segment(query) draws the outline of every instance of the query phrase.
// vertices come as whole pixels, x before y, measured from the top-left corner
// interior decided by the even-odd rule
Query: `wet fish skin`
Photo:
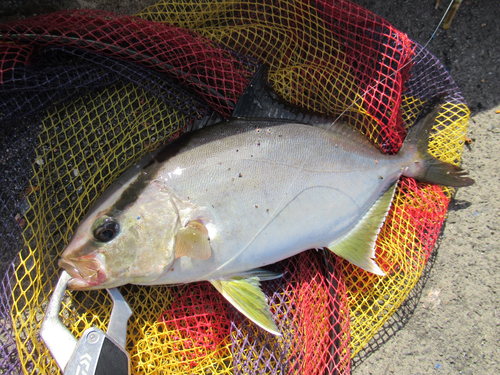
[[[357,141],[339,143],[330,132],[300,124],[278,124],[265,121],[250,122],[242,120],[236,120],[193,135],[188,146],[176,156],[168,160],[156,177],[165,181],[182,206],[180,218],[182,225],[191,220],[201,221],[208,229],[213,256],[205,261],[190,257],[177,259],[174,271],[165,274],[154,283],[176,283],[217,278],[270,264],[310,248],[322,248],[343,235],[364,215],[378,198],[397,180],[403,167],[401,158],[384,156],[372,146],[369,153],[358,153],[362,148]],[[353,137],[358,138],[358,133],[350,132]],[[219,136],[225,128],[224,136]]]
[[[186,283],[208,279],[227,299],[252,320],[268,331],[279,334],[257,282],[280,276],[258,269],[308,249],[326,247],[356,264],[372,272],[383,274],[373,260],[376,237],[390,207],[393,191],[400,176],[405,175],[436,183],[465,186],[472,183],[459,168],[438,161],[427,154],[427,135],[435,120],[439,107],[435,107],[419,119],[399,154],[390,156],[383,154],[362,135],[345,124],[327,119],[316,119],[314,126],[281,119],[252,119],[238,118],[188,134],[182,139],[149,156],[128,171],[101,197],[81,224],[59,262],[73,277],[69,285],[76,289],[108,288],[129,283],[152,285]]]

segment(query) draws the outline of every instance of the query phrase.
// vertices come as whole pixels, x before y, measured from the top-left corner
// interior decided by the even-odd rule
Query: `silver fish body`
[[[437,160],[427,153],[428,136],[440,107],[431,108],[417,120],[398,155],[384,155],[360,133],[343,123],[285,110],[271,96],[259,103],[260,95],[267,95],[257,81],[242,97],[231,120],[190,133],[159,151],[148,156],[125,172],[98,200],[78,228],[59,261],[72,277],[69,286],[76,289],[109,288],[129,283],[151,285],[188,283],[207,279],[239,310],[264,329],[279,335],[259,284],[259,280],[267,280],[280,276],[259,268],[312,248],[327,248],[368,271],[384,275],[373,259],[376,239],[390,206],[396,184],[401,174],[425,181],[455,186],[467,186],[473,183],[460,168]],[[244,104],[258,102],[257,110]],[[249,107],[251,112],[259,118],[248,118]]]
[[[179,225],[184,226],[192,220],[201,221],[208,229],[212,254],[208,259],[182,257],[175,260],[168,271],[148,284],[181,283],[218,278],[274,263],[310,248],[323,248],[343,237],[362,218],[377,199],[398,179],[408,162],[404,155],[386,156],[367,142],[361,134],[342,125],[334,127],[333,131],[301,124],[234,120],[229,123],[205,129],[192,136],[186,145],[178,154],[164,162],[151,177],[157,182],[143,193],[148,199],[157,200],[159,185],[177,201]],[[153,214],[159,219],[164,212],[160,211]]]

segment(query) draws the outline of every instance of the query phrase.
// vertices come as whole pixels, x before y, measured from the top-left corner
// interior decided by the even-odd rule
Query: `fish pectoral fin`
[[[260,287],[260,280],[267,280],[281,276],[277,274],[273,274],[267,271],[261,270],[264,273],[255,272],[253,276],[251,272],[247,272],[243,274],[231,276],[227,278],[210,280],[211,284],[239,311],[256,324],[265,330],[280,337],[281,335],[275,323],[266,298]]]
[[[340,241],[329,244],[327,248],[336,254],[367,271],[371,272],[378,275],[384,276],[385,274],[373,259],[375,256],[375,248],[377,237],[389,211],[397,184],[396,182],[378,199],[353,229],[346,234]]]
[[[242,272],[237,274],[235,277],[244,278],[248,278],[257,277],[260,281],[264,281],[273,280],[279,278],[283,276],[283,273],[277,273],[260,268],[255,268],[257,269],[253,269]]]
[[[199,221],[191,221],[183,228],[179,229],[176,235],[175,242],[174,253],[176,259],[183,256],[199,259],[208,259],[211,255],[210,241],[207,228]]]

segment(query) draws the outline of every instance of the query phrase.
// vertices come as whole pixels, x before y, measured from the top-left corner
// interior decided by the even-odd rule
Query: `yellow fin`
[[[370,209],[351,231],[348,232],[340,241],[332,243],[327,246],[331,251],[365,270],[384,277],[385,273],[379,267],[373,259],[375,256],[375,246],[378,235],[391,206],[392,201],[397,183],[396,182],[376,201]]]
[[[199,259],[208,259],[211,255],[211,250],[207,228],[201,223],[197,221],[190,221],[186,227],[182,228],[177,232],[174,251],[176,259],[183,256]]]
[[[260,280],[269,280],[282,276],[265,270],[258,269],[245,272],[244,273],[225,278],[210,280],[213,286],[239,311],[256,324],[265,330],[273,334],[282,336],[275,323],[265,296],[260,287]]]

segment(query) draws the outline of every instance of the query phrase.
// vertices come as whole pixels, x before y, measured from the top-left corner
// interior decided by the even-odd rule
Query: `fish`
[[[157,151],[148,155],[125,171],[96,201],[76,230],[59,260],[59,265],[70,274],[69,289],[84,290],[116,287],[126,284],[150,285],[183,284],[207,280],[239,311],[260,327],[275,335],[280,335],[259,282],[277,278],[281,275],[262,268],[309,249],[325,248],[367,271],[383,276],[384,272],[375,262],[375,244],[390,207],[400,176],[407,176],[426,182],[457,187],[469,186],[475,182],[461,168],[438,160],[428,153],[428,137],[441,106],[437,99],[422,112],[411,128],[399,152],[394,155],[385,155],[361,133],[345,123],[291,106],[283,102],[271,88],[267,80],[267,68],[260,68],[239,100],[230,119],[186,134]]]

